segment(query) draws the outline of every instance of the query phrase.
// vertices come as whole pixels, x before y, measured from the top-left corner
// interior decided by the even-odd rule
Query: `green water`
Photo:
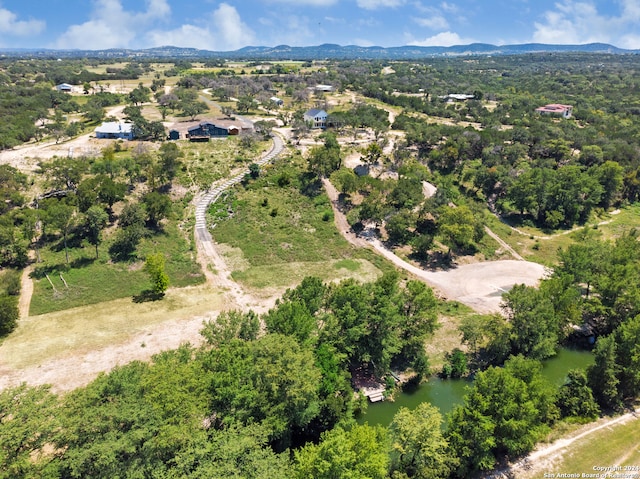
[[[385,401],[369,405],[366,413],[356,419],[359,424],[367,423],[371,425],[378,424],[385,426],[389,425],[397,411],[402,407],[413,409],[423,402],[429,402],[440,409],[443,417],[462,401],[466,386],[471,386],[473,382],[465,380],[444,380],[437,378],[431,378],[428,382],[421,385],[415,391],[397,393],[395,401]],[[561,349],[556,356],[543,362],[543,375],[551,382],[559,386],[564,382],[567,372],[572,369],[585,368],[593,363],[593,356],[590,352],[568,349]]]

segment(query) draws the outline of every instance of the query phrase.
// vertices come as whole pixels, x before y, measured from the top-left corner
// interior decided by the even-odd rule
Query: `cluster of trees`
[[[350,280],[327,286],[316,278],[306,278],[298,288],[288,291],[274,309],[261,318],[267,330],[261,333],[260,318],[253,313],[227,312],[204,324],[205,344],[197,349],[188,345],[156,355],[151,363],[133,362],[102,375],[85,387],[58,398],[45,387],[30,388],[25,385],[0,392],[0,477],[236,477],[285,477],[456,478],[491,469],[507,455],[510,459],[528,453],[560,418],[592,419],[601,410],[640,393],[640,364],[637,360],[640,335],[640,315],[626,321],[608,338],[598,340],[595,363],[588,371],[572,370],[566,383],[557,389],[541,377],[541,362],[518,355],[478,373],[462,404],[455,408],[442,429],[443,418],[436,408],[424,402],[414,410],[401,409],[388,427],[355,425],[352,414],[361,406],[352,391],[348,371],[363,360],[380,364],[424,347],[415,338],[433,329],[433,295],[422,283],[408,282],[401,286],[393,276],[384,276],[375,283],[362,285]],[[374,326],[398,331],[379,343],[379,334],[366,334]]]
[[[350,127],[354,132],[355,137],[359,129],[369,128],[373,130],[377,139],[390,126],[388,112],[375,106],[364,103],[358,103],[350,109],[346,111],[335,111],[331,113],[327,119],[327,123],[338,130],[346,126]]]
[[[0,338],[4,337],[14,330],[17,325],[19,314],[18,303],[18,299],[21,289],[21,276],[19,270],[8,269],[10,270],[5,270],[0,273],[0,284],[3,284],[0,288]]]
[[[392,73],[382,71],[383,62],[343,62],[332,65],[331,75],[345,88],[357,89],[365,95],[402,108],[392,127],[406,131],[406,143],[398,146],[434,170],[450,178],[466,193],[479,197],[504,214],[512,214],[547,228],[568,227],[585,221],[595,207],[608,208],[623,200],[636,201],[640,190],[637,178],[640,165],[640,145],[637,140],[637,109],[633,109],[635,88],[621,88],[620,78],[631,78],[638,68],[636,59],[606,55],[554,55],[552,62],[540,56],[493,58],[482,58],[466,63],[447,58],[428,62],[394,63]],[[574,119],[561,120],[535,115],[535,108],[550,102],[567,103],[574,105]],[[448,102],[441,98],[453,92],[474,94],[474,99],[462,102]],[[477,123],[469,126],[428,122],[430,116]],[[593,81],[599,81],[598,94],[593,93]]]
[[[175,176],[179,163],[180,152],[176,144],[166,143],[161,146],[156,156],[144,150],[127,157],[116,157],[114,147],[104,149],[102,157],[95,159],[58,158],[40,165],[40,171],[52,190],[37,200],[37,209],[24,209],[21,214],[30,220],[23,222],[23,228],[29,227],[24,250],[34,238],[35,249],[60,242],[66,253],[66,263],[69,263],[69,249],[74,246],[81,246],[84,240],[95,247],[95,256],[99,257],[99,247],[104,241],[104,231],[107,226],[117,224],[117,228],[110,238],[109,252],[113,260],[125,260],[132,257],[141,239],[159,229],[162,220],[170,214],[172,206],[166,187]],[[146,184],[146,192],[138,198],[129,194],[134,186],[141,183]],[[114,204],[127,200],[118,217],[114,212]]]
[[[388,179],[383,180],[369,176],[358,176],[348,169],[343,169],[334,173],[332,177],[344,197],[348,220],[356,229],[361,228],[363,222],[373,222],[377,226],[384,225],[389,242],[394,245],[411,245],[414,255],[420,259],[427,259],[438,241],[448,247],[447,254],[449,258],[452,253],[473,253],[484,236],[484,212],[472,202],[464,203],[464,198],[460,197],[454,190],[443,183],[433,196],[425,199],[423,191],[423,182],[432,177],[428,170],[418,162],[408,160],[398,170],[398,180]],[[379,147],[367,148],[365,160],[372,161],[379,155]],[[453,205],[454,200],[461,203],[457,206]]]
[[[347,471],[352,467],[387,472],[391,455],[395,469],[427,468],[432,458],[424,457],[430,449],[424,444],[433,435],[441,450],[445,446],[438,426],[442,420],[434,408],[424,406],[419,414],[407,412],[395,422],[396,432],[390,435],[402,452],[388,449],[383,429],[353,426],[353,411],[360,406],[351,389],[349,369],[366,361],[385,371],[393,361],[426,363],[422,342],[435,326],[435,299],[431,291],[418,281],[399,285],[397,277],[386,275],[373,284],[360,284],[351,280],[327,286],[316,278],[306,278],[298,288],[288,291],[276,307],[263,317],[267,333],[260,336],[260,320],[254,313],[226,312],[205,324],[202,333],[207,343],[198,349],[187,346],[155,356],[151,364],[134,362],[103,375],[86,387],[59,398],[44,388],[19,387],[0,393],[0,431],[6,439],[0,447],[0,477],[22,477],[36,474],[42,477],[129,477],[160,474],[166,477],[282,477],[293,469],[299,477],[322,466],[320,461],[346,447],[354,450],[328,468]],[[298,452],[298,459],[291,461],[286,449],[318,440],[323,435],[320,454],[310,445]],[[373,465],[368,461],[377,456],[381,464]],[[419,427],[423,437],[410,436]],[[421,455],[418,444],[426,449]]]

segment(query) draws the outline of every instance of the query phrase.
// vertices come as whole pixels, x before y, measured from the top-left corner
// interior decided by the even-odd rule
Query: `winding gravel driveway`
[[[223,259],[215,248],[215,244],[206,224],[206,212],[209,206],[220,198],[223,192],[242,181],[245,175],[250,171],[246,169],[233,177],[225,180],[221,183],[215,184],[205,193],[197,196],[195,202],[195,233],[196,245],[202,265],[208,280],[213,281],[218,285],[228,289],[238,306],[243,309],[250,308],[257,310],[263,309],[264,305],[247,294],[231,277],[231,273]],[[280,134],[272,133],[273,144],[270,150],[255,163],[262,166],[278,157],[284,150],[284,142]],[[207,267],[212,266],[215,271],[214,275]]]

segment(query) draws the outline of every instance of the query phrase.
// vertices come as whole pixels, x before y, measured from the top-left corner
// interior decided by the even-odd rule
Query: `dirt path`
[[[501,245],[500,246],[510,253],[516,260],[524,261],[524,258],[520,255],[509,245],[496,234],[487,226],[485,226],[484,229],[487,234],[497,242]]]
[[[24,269],[21,276],[21,288],[18,307],[19,309],[19,318],[22,319],[27,318],[29,315],[30,304],[34,289],[33,281],[30,275],[34,269],[33,263]]]
[[[340,211],[338,199],[339,197],[339,193],[333,184],[327,179],[323,177],[322,182],[324,187],[331,202],[334,213],[334,223],[336,227],[346,240],[351,244],[357,247],[368,247],[368,242],[354,234],[344,214]]]
[[[501,298],[503,293],[507,292],[515,284],[537,285],[540,279],[544,277],[547,273],[544,267],[539,264],[522,260],[507,260],[476,263],[459,266],[446,271],[427,271],[405,261],[383,245],[378,239],[374,238],[367,240],[354,235],[344,215],[338,207],[338,191],[326,178],[323,183],[328,196],[332,204],[336,226],[346,239],[352,244],[359,247],[371,247],[376,251],[394,264],[424,281],[441,294],[444,298],[461,302],[482,313],[500,312]]]
[[[567,235],[580,230],[586,227],[588,225],[578,226],[573,228],[562,232],[551,235],[544,236],[532,235],[515,227],[511,226],[503,220],[503,218],[499,215],[494,213],[497,219],[507,226],[513,231],[521,235],[530,237],[534,239],[543,240],[549,240],[561,236]],[[613,219],[604,220],[594,225],[601,226],[611,223]],[[617,209],[608,214],[612,215],[616,215],[620,213],[620,209]]]
[[[197,346],[204,340],[200,334],[204,320],[213,319],[218,315],[213,311],[210,315],[193,317],[166,321],[158,325],[145,328],[125,341],[91,351],[66,355],[62,350],[60,355],[41,364],[18,369],[10,368],[0,360],[0,391],[9,387],[15,387],[24,382],[33,385],[51,384],[54,392],[70,391],[90,383],[100,372],[107,372],[118,366],[123,365],[135,360],[148,361],[152,356],[165,350],[178,348],[182,344],[188,343]]]
[[[0,390],[26,382],[31,385],[52,384],[54,392],[68,391],[87,384],[98,374],[135,360],[145,361],[161,351],[175,348],[187,342],[197,346],[202,340],[200,333],[203,321],[216,318],[219,311],[237,308],[263,312],[274,305],[275,298],[257,300],[245,292],[231,277],[231,272],[218,252],[205,224],[206,207],[218,198],[223,190],[242,180],[244,172],[224,182],[198,197],[196,204],[196,239],[198,255],[208,280],[208,284],[198,287],[169,290],[164,302],[132,304],[130,299],[123,299],[43,316],[28,317],[29,305],[33,289],[28,267],[23,273],[20,306],[20,319],[16,333],[0,345]],[[255,163],[263,164],[272,160],[284,150],[284,144],[280,136],[275,136],[273,148]],[[91,318],[97,325],[87,332],[83,318]],[[64,336],[55,334],[61,327],[67,330]],[[117,316],[121,319],[112,325],[109,321]]]
[[[553,470],[553,463],[558,461],[566,453],[568,448],[577,441],[606,428],[609,428],[618,424],[624,424],[630,421],[637,421],[639,417],[640,409],[614,418],[605,418],[593,423],[589,423],[573,434],[569,436],[558,440],[550,444],[541,446],[526,457],[513,464],[509,468],[493,472],[485,476],[485,479],[505,479],[511,477],[542,477],[543,472],[547,472]]]
[[[58,143],[51,141],[46,142],[28,143],[9,150],[0,151],[0,164],[8,164],[22,171],[27,172],[35,171],[38,167],[38,163],[44,159],[49,159],[55,156],[61,157],[94,156],[98,155],[105,145],[104,140],[98,140],[93,137],[95,133],[91,132],[75,138]],[[123,111],[125,107],[124,104],[108,109],[105,116],[121,117]]]

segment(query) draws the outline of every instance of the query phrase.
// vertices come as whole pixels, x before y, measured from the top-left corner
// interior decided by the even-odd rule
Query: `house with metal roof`
[[[202,121],[201,123],[187,130],[187,136],[190,141],[207,141],[211,138],[219,138],[226,137],[230,134],[239,134],[239,129],[234,126],[220,126],[208,121]]]
[[[134,138],[133,125],[132,123],[124,122],[104,122],[103,124],[95,129],[96,138],[109,139],[122,139],[131,140]]]
[[[536,108],[536,112],[543,115],[547,115],[560,116],[564,118],[570,118],[573,110],[573,106],[569,105],[559,104],[549,104],[542,107]]]
[[[73,86],[67,83],[61,83],[55,87],[58,92],[60,92],[71,93],[73,90]]]

